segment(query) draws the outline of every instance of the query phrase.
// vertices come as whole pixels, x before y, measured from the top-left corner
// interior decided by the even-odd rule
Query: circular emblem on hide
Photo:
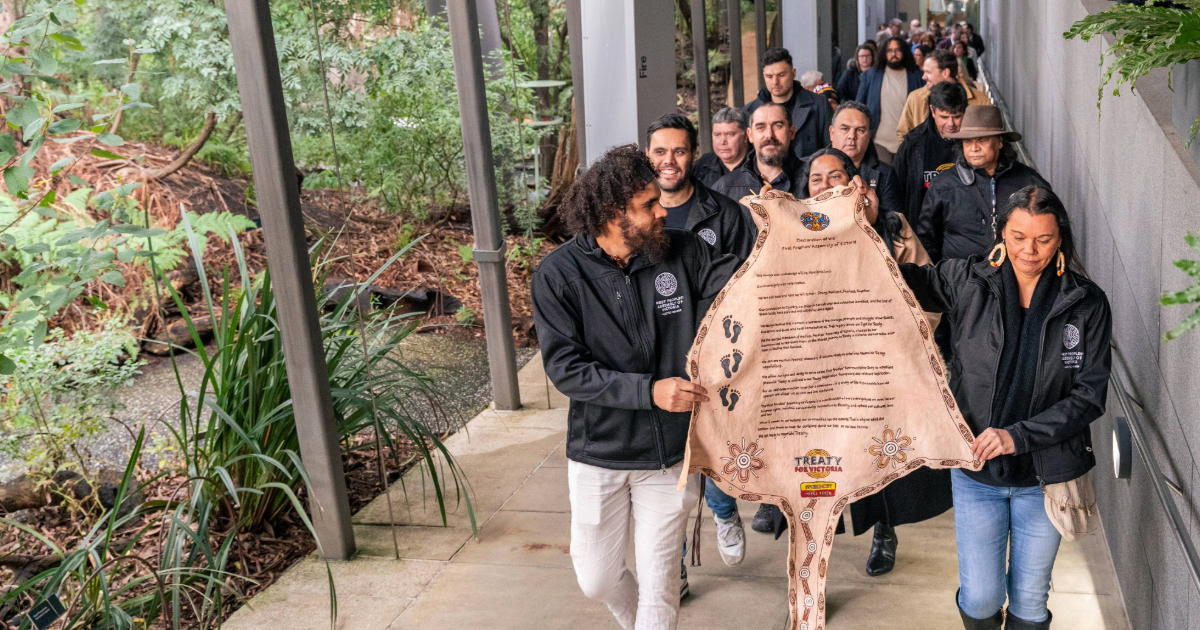
[[[1080,332],[1077,327],[1071,324],[1067,324],[1064,328],[1063,333],[1063,343],[1066,349],[1072,349],[1077,346],[1080,340]]]
[[[813,553],[817,550],[817,546],[815,542],[810,542],[807,547],[808,552]]]
[[[669,297],[675,293],[678,287],[678,283],[676,278],[671,272],[664,272],[657,276],[654,283],[656,289],[659,294],[665,297]]]
[[[716,233],[710,229],[706,228],[699,231],[698,234],[702,239],[711,245],[715,246],[717,238]]]
[[[806,579],[810,577],[810,572],[808,568],[802,568],[799,573],[799,575],[802,579]]]
[[[827,228],[830,223],[830,218],[826,215],[819,212],[810,211],[803,213],[800,217],[800,221],[804,227],[812,231],[821,231]]]
[[[799,517],[801,521],[806,522],[811,521],[813,514],[811,510],[805,510],[800,513]]]
[[[814,606],[815,602],[813,598],[810,596],[806,596],[804,600],[804,603],[806,607],[810,607]]]

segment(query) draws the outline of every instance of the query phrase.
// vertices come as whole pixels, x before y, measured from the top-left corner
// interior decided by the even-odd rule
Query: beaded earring
[[[1006,258],[1007,254],[1005,244],[1002,242],[997,244],[989,254],[987,260],[992,267],[998,267],[1002,265]]]
[[[1065,272],[1066,267],[1065,256],[1061,250],[1057,253],[1057,275],[1062,276]]]

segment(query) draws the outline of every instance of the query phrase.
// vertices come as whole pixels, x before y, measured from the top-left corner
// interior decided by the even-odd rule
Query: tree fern
[[[1145,6],[1116,4],[1101,12],[1078,20],[1063,36],[1067,39],[1081,38],[1084,42],[1105,33],[1112,33],[1117,40],[1101,54],[1101,64],[1108,60],[1098,91],[1097,108],[1105,90],[1115,75],[1118,79],[1112,95],[1119,96],[1121,85],[1128,85],[1132,91],[1137,80],[1157,68],[1165,67],[1171,69],[1176,65],[1200,58],[1200,11],[1200,0],[1176,0],[1171,4],[1186,7],[1180,8],[1157,6],[1155,0],[1149,0]],[[1189,129],[1187,142],[1189,146],[1200,126],[1199,116]],[[1168,87],[1172,86],[1168,73]]]

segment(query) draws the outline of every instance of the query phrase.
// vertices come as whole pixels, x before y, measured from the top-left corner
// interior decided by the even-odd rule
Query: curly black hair
[[[601,235],[606,224],[623,213],[632,197],[655,179],[655,172],[648,157],[636,145],[630,144],[610,149],[577,178],[567,192],[559,208],[559,212],[565,219],[569,231],[574,234],[585,234],[596,237]]]

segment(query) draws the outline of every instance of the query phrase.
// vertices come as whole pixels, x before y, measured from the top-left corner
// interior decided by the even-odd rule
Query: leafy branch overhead
[[[1174,293],[1164,292],[1160,300],[1161,305],[1175,305],[1200,304],[1200,260],[1176,260],[1173,264],[1194,279],[1195,283],[1183,291]],[[1163,341],[1169,341],[1200,325],[1200,305],[1192,313],[1183,320],[1173,329],[1163,334]],[[1200,237],[1189,232],[1185,237],[1186,242],[1191,248],[1200,253]]]
[[[1115,42],[1102,53],[1101,64],[1108,60],[1098,90],[1098,109],[1105,90],[1115,75],[1118,81],[1111,94],[1118,97],[1121,85],[1128,85],[1132,91],[1137,80],[1157,68],[1169,68],[1200,58],[1200,11],[1200,0],[1176,0],[1170,4],[1186,8],[1156,6],[1155,0],[1149,0],[1144,7],[1121,3],[1112,5],[1104,11],[1078,20],[1063,36],[1067,39],[1081,38],[1085,42],[1109,32],[1115,37]],[[1188,145],[1200,128],[1200,116],[1189,129]]]

